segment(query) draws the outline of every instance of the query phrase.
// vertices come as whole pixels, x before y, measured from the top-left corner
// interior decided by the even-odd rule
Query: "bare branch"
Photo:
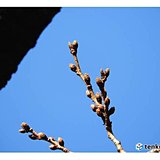
[[[35,140],[43,140],[48,142],[52,144],[48,147],[52,150],[54,150],[58,149],[66,153],[70,152],[70,150],[64,147],[64,142],[62,138],[60,136],[57,141],[52,137],[48,137],[42,132],[38,133],[31,128],[30,127],[27,123],[23,122],[21,125],[22,128],[18,131],[21,133],[26,133],[30,132],[31,134],[29,136],[30,139]]]
[[[83,81],[85,84],[87,88],[86,94],[94,103],[95,104],[91,104],[91,107],[94,112],[96,112],[99,117],[101,117],[102,120],[105,126],[108,136],[109,139],[114,143],[116,147],[118,152],[125,152],[124,149],[123,149],[120,141],[116,139],[116,138],[113,133],[112,128],[112,122],[110,121],[110,117],[115,111],[115,107],[113,107],[109,108],[110,100],[108,96],[107,97],[107,92],[104,86],[105,86],[105,83],[110,73],[110,71],[108,67],[104,72],[102,69],[100,70],[101,78],[97,77],[96,80],[96,82],[101,92],[102,93],[97,93],[95,94],[93,90],[90,77],[88,73],[83,74],[80,68],[80,66],[77,55],[78,42],[76,40],[72,42],[74,43],[68,43],[69,48],[72,55],[74,59],[75,65],[74,64],[70,64],[69,66],[71,70],[77,74]]]

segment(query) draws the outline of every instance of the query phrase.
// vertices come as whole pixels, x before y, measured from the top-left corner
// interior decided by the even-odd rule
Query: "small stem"
[[[77,68],[77,75],[81,77],[82,80],[84,80],[83,74],[82,74],[81,70],[77,56],[78,55],[73,55],[74,60]]]
[[[83,80],[85,84],[91,95],[91,99],[93,100],[95,104],[100,105],[100,102],[99,104],[95,97],[94,91],[93,91],[91,83],[89,86],[86,82],[85,82],[83,73],[82,73],[79,63],[77,55],[78,54],[74,55],[73,56],[75,63],[75,64],[77,68],[76,73],[82,80],[82,82]]]
[[[52,144],[57,146],[57,149],[62,150],[62,151],[68,153],[66,152],[70,152],[71,151],[63,146],[59,145],[59,143],[51,138],[49,137],[47,141],[51,143]]]
[[[115,145],[117,149],[117,152],[124,153],[125,153],[124,149],[123,149],[120,141],[116,139],[116,138],[113,133],[109,131],[106,129],[107,131],[108,137]]]
[[[106,97],[107,93],[105,88],[104,87],[101,91],[102,96],[103,100],[104,101]]]

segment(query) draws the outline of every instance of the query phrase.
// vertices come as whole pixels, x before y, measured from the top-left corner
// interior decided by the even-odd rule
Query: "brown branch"
[[[118,152],[125,152],[124,149],[123,149],[120,141],[116,139],[116,138],[113,133],[112,128],[112,122],[110,121],[110,117],[115,111],[115,107],[113,107],[109,108],[110,100],[108,96],[107,97],[107,92],[104,86],[105,86],[105,83],[109,75],[110,71],[108,68],[104,71],[102,69],[100,70],[101,78],[97,77],[96,80],[96,82],[101,92],[102,93],[97,93],[95,94],[93,90],[90,77],[88,73],[83,74],[80,68],[80,67],[77,55],[78,42],[76,40],[72,42],[74,43],[68,43],[69,48],[72,55],[74,59],[75,65],[74,64],[70,64],[69,66],[71,70],[77,74],[84,82],[87,88],[86,93],[87,97],[89,97],[94,103],[95,104],[91,104],[91,107],[94,112],[96,112],[99,117],[101,117],[102,120],[105,126],[108,136],[109,139],[114,143],[116,147]]]
[[[150,153],[160,153],[160,149],[153,149],[148,152]]]
[[[58,149],[66,153],[69,152],[70,152],[70,150],[64,147],[64,142],[62,138],[60,136],[57,141],[52,137],[48,137],[43,133],[42,132],[38,133],[31,128],[30,127],[27,123],[23,122],[21,125],[22,129],[19,130],[20,133],[26,133],[30,132],[31,134],[30,133],[29,138],[31,138],[33,140],[43,140],[48,142],[52,144],[48,147],[52,150],[54,150]]]

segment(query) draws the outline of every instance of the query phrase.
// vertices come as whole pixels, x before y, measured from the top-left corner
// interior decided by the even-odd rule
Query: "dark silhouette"
[[[7,8],[3,7],[5,8],[0,8],[0,89],[1,89],[6,86],[8,80],[10,80],[13,73],[15,73],[17,70],[18,65],[29,50],[29,49],[34,47],[41,33],[51,21],[54,16],[60,11],[60,8],[56,7],[56,8],[51,7],[49,8],[26,8],[20,7],[22,8],[8,7]]]

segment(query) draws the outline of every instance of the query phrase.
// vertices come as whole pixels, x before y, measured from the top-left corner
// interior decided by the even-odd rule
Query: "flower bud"
[[[74,72],[76,72],[77,68],[74,64],[69,64],[70,69]]]
[[[103,112],[104,110],[104,106],[103,105],[99,105],[98,108],[101,109],[99,110]]]
[[[72,49],[73,47],[73,46],[69,41],[68,44],[69,49]]]
[[[115,111],[115,107],[111,107],[108,112],[109,116],[113,114]]]
[[[26,131],[24,132],[29,132],[30,128],[28,124],[24,122],[22,122],[21,127]]]
[[[48,139],[46,135],[42,132],[38,133],[38,136],[39,140],[47,140]]]
[[[100,94],[98,93],[97,92],[95,96],[97,100],[99,103],[102,103],[102,98]]]
[[[98,76],[96,79],[96,82],[100,89],[102,89],[104,87],[104,83],[102,81]]]
[[[91,94],[89,90],[86,90],[86,94],[88,98],[91,98]]]
[[[91,108],[95,113],[97,108],[94,104],[91,104]]]
[[[25,129],[20,129],[19,132],[22,133],[26,133]]]
[[[36,140],[37,138],[35,135],[31,134],[32,135],[28,135],[29,138],[33,140]]]
[[[106,68],[105,72],[105,76],[108,77],[110,73],[110,69],[108,68]]]
[[[76,55],[77,53],[78,43],[79,42],[75,41],[72,43],[69,42],[68,44],[70,51],[70,52],[72,55]]]
[[[59,145],[64,146],[64,142],[62,138],[60,137],[58,137],[58,141]]]
[[[110,101],[109,97],[106,97],[104,103],[106,106],[107,108],[109,106],[110,102]]]
[[[104,71],[102,70],[104,69],[100,69],[101,78],[103,78],[105,75]]]
[[[98,107],[96,110],[97,115],[100,117],[102,117],[102,113]]]
[[[88,86],[90,83],[90,77],[86,72],[84,75],[84,80]]]
[[[56,150],[57,149],[57,145],[53,145],[53,144],[48,147],[52,150]]]
[[[75,39],[72,44],[75,49],[79,48],[78,47],[78,43]]]

